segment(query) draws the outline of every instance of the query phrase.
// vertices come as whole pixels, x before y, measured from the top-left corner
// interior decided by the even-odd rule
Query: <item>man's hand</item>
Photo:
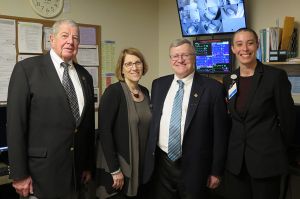
[[[115,189],[117,189],[121,190],[124,184],[124,177],[122,171],[119,172],[115,174],[112,174],[113,181],[113,185],[111,186]]]
[[[32,178],[30,176],[24,179],[18,180],[14,180],[12,184],[12,185],[16,190],[17,193],[22,197],[27,197],[30,195],[28,194],[33,194]]]
[[[207,183],[207,187],[211,189],[214,189],[218,187],[221,181],[219,176],[215,176],[211,175],[208,177]]]

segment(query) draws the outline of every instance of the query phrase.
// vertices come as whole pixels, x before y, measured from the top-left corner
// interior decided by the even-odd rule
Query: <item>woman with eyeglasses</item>
[[[138,83],[141,77],[147,73],[148,66],[141,52],[135,48],[126,48],[120,54],[116,68],[116,77],[120,81],[109,86],[105,91],[101,98],[99,109],[99,117],[98,119],[99,131],[97,151],[97,196],[100,198],[111,198],[115,199],[126,198],[142,198],[144,187],[141,183],[144,153],[148,135],[148,131],[151,115],[149,104],[149,93],[147,89]]]

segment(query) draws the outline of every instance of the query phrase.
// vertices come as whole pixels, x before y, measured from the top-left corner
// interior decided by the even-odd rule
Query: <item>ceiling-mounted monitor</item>
[[[246,28],[246,20],[245,7],[244,0],[177,0],[177,5],[182,34],[183,37],[194,36],[206,35],[217,34],[225,34],[232,33],[241,28]]]

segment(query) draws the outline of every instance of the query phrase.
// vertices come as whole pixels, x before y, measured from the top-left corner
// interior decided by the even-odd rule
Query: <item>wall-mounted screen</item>
[[[177,5],[182,34],[182,36],[198,36],[203,35],[218,34],[231,33],[241,28],[246,28],[246,20],[244,0],[177,0]]]
[[[193,44],[195,48],[196,56],[195,68],[199,73],[210,74],[214,74],[221,73],[225,74],[231,72],[231,67],[233,63],[233,56],[231,50],[231,46],[230,39],[210,39],[208,40],[197,40],[193,41]]]

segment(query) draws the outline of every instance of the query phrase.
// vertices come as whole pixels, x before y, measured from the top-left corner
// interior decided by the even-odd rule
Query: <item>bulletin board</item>
[[[33,56],[45,54],[49,51],[49,36],[52,25],[56,22],[53,20],[47,20],[12,16],[0,15],[0,105],[6,105],[5,91],[7,92],[10,74],[11,73],[15,63],[29,56]],[[95,92],[95,105],[97,110],[99,100],[99,95],[101,92],[101,46],[100,48],[101,40],[101,27],[98,25],[86,24],[78,23],[80,30],[80,43],[77,56],[75,61],[84,66],[93,76]],[[34,32],[36,26],[38,31],[37,35],[30,35],[30,31]],[[6,27],[13,29],[11,24],[14,24],[15,31],[10,31],[8,28],[6,31]],[[34,44],[26,44],[26,42],[31,42]],[[15,32],[15,38],[11,35]],[[25,37],[29,35],[30,39]],[[7,58],[11,56],[10,60]],[[33,29],[27,28],[27,26]],[[2,47],[6,45],[8,47]]]

